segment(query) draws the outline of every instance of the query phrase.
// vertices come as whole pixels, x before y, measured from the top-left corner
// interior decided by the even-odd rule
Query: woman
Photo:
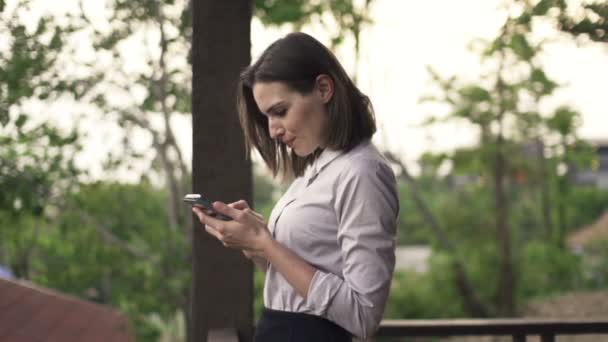
[[[286,192],[275,206],[267,223],[242,200],[231,204],[215,202],[214,207],[218,212],[233,217],[233,221],[219,221],[194,208],[206,231],[220,240],[225,246],[240,249],[266,273],[264,292],[265,308],[256,329],[255,341],[350,341],[352,334],[364,338],[373,334],[380,322],[388,295],[394,266],[395,236],[399,206],[394,173],[370,140],[376,129],[373,111],[368,98],[357,89],[333,54],[314,38],[303,33],[292,33],[270,45],[257,61],[242,72],[238,90],[238,108],[248,150],[255,147],[275,176],[279,173],[288,178],[295,178]]]

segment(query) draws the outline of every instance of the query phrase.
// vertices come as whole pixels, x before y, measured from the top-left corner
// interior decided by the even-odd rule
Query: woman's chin
[[[303,158],[308,156],[314,152],[314,150],[310,151],[301,149],[299,148],[294,148],[296,147],[290,149],[299,157],[301,157]]]

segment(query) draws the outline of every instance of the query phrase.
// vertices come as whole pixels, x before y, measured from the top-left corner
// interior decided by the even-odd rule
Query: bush
[[[538,241],[531,241],[521,250],[520,261],[519,278],[517,293],[520,300],[525,302],[533,298],[547,296],[580,288],[583,285],[582,268],[581,258],[569,251],[558,247],[551,243]]]

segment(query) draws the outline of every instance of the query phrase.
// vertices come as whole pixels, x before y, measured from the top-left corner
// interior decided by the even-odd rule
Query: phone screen
[[[189,203],[194,206],[201,207],[206,214],[213,217],[226,221],[232,220],[232,218],[217,212],[213,208],[212,203],[209,199],[204,196],[200,194],[187,194],[183,199],[184,202]]]

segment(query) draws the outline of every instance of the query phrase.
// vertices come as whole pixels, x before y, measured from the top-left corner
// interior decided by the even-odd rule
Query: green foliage
[[[581,288],[583,279],[581,259],[570,251],[559,248],[553,244],[536,240],[528,243],[524,247],[520,255],[521,261],[519,262],[520,268],[519,273],[521,277],[518,288],[518,294],[521,299],[525,301],[535,298],[540,298]]]
[[[567,213],[566,211],[567,220],[570,224],[567,232],[571,232],[583,228],[597,220],[602,214],[608,210],[607,204],[608,202],[608,191],[599,189],[595,187],[573,187],[570,192],[566,203]]]
[[[181,232],[169,231],[165,212],[166,194],[146,184],[128,185],[105,183],[98,183],[89,185],[82,185],[76,193],[63,192],[64,199],[60,204],[53,202],[44,203],[48,213],[44,215],[21,210],[13,214],[0,209],[0,223],[3,228],[0,249],[8,258],[9,264],[18,276],[25,276],[35,283],[88,300],[92,300],[119,308],[130,316],[137,334],[142,340],[153,340],[159,333],[148,319],[148,315],[159,314],[167,320],[174,312],[174,298],[188,287],[190,280],[190,270],[184,257],[185,245],[174,242]],[[178,249],[170,250],[168,246],[177,243]]]
[[[60,24],[51,17],[43,16],[36,22],[33,30],[28,29],[26,23],[18,14],[17,9],[27,13],[32,11],[28,2],[21,0],[16,5],[12,13],[0,12],[0,36],[9,42],[7,53],[0,54],[0,84],[4,85],[0,91],[0,125],[7,125],[9,108],[19,105],[27,99],[35,99],[46,100],[59,98],[63,95],[69,94],[77,98],[90,89],[91,85],[78,78],[68,78],[56,64],[59,56],[65,49],[64,43],[74,31],[80,28],[73,23]]]
[[[464,308],[461,297],[454,285],[455,281],[452,265],[452,257],[444,253],[436,251],[430,261],[428,273],[396,272],[385,314],[386,319],[428,319],[469,317]],[[523,246],[516,263],[520,276],[517,291],[518,300],[523,308],[527,302],[574,290],[594,287],[590,284],[606,284],[606,272],[600,268],[600,262],[586,268],[593,271],[593,278],[584,279],[582,258],[561,249],[548,242],[537,240],[531,240]],[[459,256],[466,266],[466,271],[472,281],[476,293],[480,299],[487,303],[493,302],[497,285],[499,268],[495,267],[499,260],[499,256],[495,246],[487,242],[479,242],[475,248],[459,248],[461,252]],[[606,265],[607,259],[605,255],[601,265]]]
[[[263,295],[263,291],[265,278],[265,273],[260,270],[256,267],[254,274],[254,301],[253,305],[254,311],[254,322],[257,322],[261,316],[262,311],[264,307]]]
[[[131,316],[138,336],[142,339],[159,334],[153,324],[147,320],[154,313],[168,321],[175,313],[176,301],[188,289],[190,282],[190,268],[186,259],[188,250],[183,237],[185,231],[174,232],[170,229],[165,209],[167,194],[145,183],[134,185],[107,183],[96,183],[82,186],[78,192],[68,195],[66,205],[47,232],[39,247],[37,265],[33,279],[37,283],[85,298],[99,301],[116,307]],[[99,296],[91,298],[85,294],[95,289]]]
[[[270,213],[276,202],[275,193],[278,190],[271,179],[267,176],[254,171],[254,176],[253,203],[251,204],[256,211],[260,213],[266,218],[269,219]]]
[[[578,113],[570,108],[566,106],[561,107],[557,108],[553,116],[548,119],[547,122],[548,127],[559,133],[562,136],[567,136],[574,132],[580,124],[578,121],[580,119]]]
[[[446,178],[432,172],[423,172],[418,180],[423,197],[455,249],[450,256],[465,265],[466,273],[476,297],[496,314],[515,313],[517,300],[524,302],[535,296],[574,289],[581,286],[580,260],[563,249],[566,233],[570,231],[578,209],[585,206],[585,202],[574,198],[574,191],[580,197],[581,191],[572,187],[570,177],[577,168],[590,163],[589,148],[578,138],[577,129],[580,123],[580,114],[571,108],[563,106],[550,113],[540,112],[540,101],[553,94],[558,85],[543,71],[538,57],[543,46],[531,44],[532,17],[547,13],[557,4],[553,1],[541,1],[533,8],[524,6],[524,14],[508,17],[497,37],[480,48],[482,60],[492,67],[475,82],[463,82],[455,77],[442,77],[434,71],[429,71],[438,91],[423,100],[443,103],[450,108],[446,118],[429,120],[428,124],[450,121],[466,122],[478,130],[477,145],[434,156],[425,155],[421,163],[425,165],[432,161],[430,170],[437,170],[438,160],[451,166],[450,173]],[[400,238],[400,242],[419,243],[425,240],[438,249],[447,247],[439,243],[422,217],[410,217],[402,220],[399,231],[407,238]],[[412,204],[406,198],[402,203],[402,212],[414,211]],[[595,211],[580,215],[594,220]],[[435,285],[428,279],[421,279],[430,289]],[[599,199],[593,203],[603,206]],[[428,313],[418,310],[423,317]],[[432,303],[434,299],[424,298]]]
[[[589,247],[587,252],[583,256],[583,269],[585,280],[585,286],[591,289],[606,289],[608,286],[608,239],[603,239],[595,242]]]
[[[510,47],[517,56],[523,60],[530,60],[536,53],[535,49],[530,45],[526,37],[522,34],[515,33],[511,36]]]
[[[528,83],[529,87],[529,91],[535,94],[540,97],[551,94],[558,85],[548,77],[542,69],[533,66],[530,75],[530,79]]]
[[[573,19],[564,14],[559,17],[560,27],[562,30],[577,36],[582,35],[586,35],[593,41],[607,43],[608,41],[608,5],[604,2],[599,1],[592,3],[584,4],[585,12],[585,17]]]
[[[265,25],[280,25],[288,23],[300,23],[308,17],[319,10],[319,5],[312,5],[309,1],[301,0],[285,2],[282,2],[278,0],[271,1],[261,0],[255,0],[255,13]]]
[[[412,272],[396,272],[393,279],[393,283],[385,311],[384,317],[388,319],[431,319],[462,317],[465,315],[464,311],[459,300],[459,296],[454,287],[445,285],[452,283],[451,275],[449,266],[444,259],[443,264],[435,266],[429,274],[420,274]],[[436,259],[435,263],[442,263]]]
[[[25,102],[41,99],[47,100],[65,95],[73,95],[72,83],[64,81],[62,77],[56,77],[58,70],[56,61],[63,48],[62,42],[71,29],[56,24],[49,17],[42,17],[35,25],[33,31],[29,30],[13,10],[13,13],[0,13],[2,17],[12,20],[0,20],[0,37],[9,42],[8,53],[0,55],[0,131],[0,222],[3,232],[0,242],[0,262],[9,265],[18,277],[31,278],[35,262],[34,258],[41,242],[45,237],[45,229],[49,224],[49,212],[56,210],[63,200],[62,194],[70,190],[77,182],[77,178],[81,173],[74,164],[75,155],[80,151],[80,135],[77,131],[65,132],[48,122],[37,120],[37,114],[26,112]],[[27,10],[27,2],[19,2],[17,7]]]
[[[286,24],[293,24],[297,30],[304,25],[313,21],[324,23],[328,31],[332,30],[332,25],[325,22],[323,18],[323,14],[330,14],[337,25],[338,29],[334,32],[331,38],[332,44],[334,46],[340,45],[348,34],[352,34],[357,40],[363,25],[371,23],[371,19],[368,15],[368,8],[373,0],[365,0],[362,7],[356,5],[356,1],[350,0],[325,0],[314,2],[302,0],[289,1],[271,0],[256,0],[255,5],[254,14],[261,20],[263,24],[270,26],[274,25],[279,26]]]
[[[454,285],[455,279],[452,265],[453,257],[441,252],[436,251],[430,260],[428,273],[402,272],[395,272],[388,303],[385,312],[385,318],[414,319],[460,318],[468,316],[459,293]],[[496,253],[491,249],[478,248],[470,249],[464,259],[467,266],[467,271],[475,283],[475,289],[483,300],[492,295],[496,280],[496,268],[494,264]]]
[[[558,28],[575,36],[587,36],[591,41],[608,43],[608,5],[603,1],[597,1],[587,2],[582,4],[578,2],[567,2],[564,0],[541,0],[530,2],[520,2],[523,6],[523,10],[517,19],[518,22],[526,25],[530,25],[533,17],[552,18],[556,23]]]

